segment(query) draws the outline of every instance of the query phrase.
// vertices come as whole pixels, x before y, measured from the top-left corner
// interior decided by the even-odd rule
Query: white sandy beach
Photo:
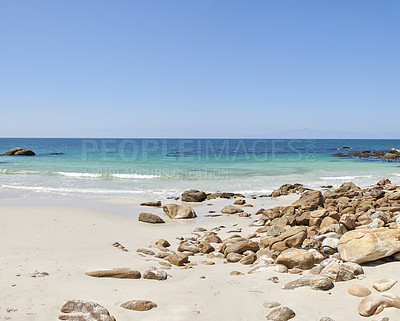
[[[383,277],[397,278],[400,262],[394,262],[375,267],[365,267],[365,279],[346,282],[336,282],[334,289],[327,291],[316,291],[306,287],[290,291],[280,289],[287,282],[299,276],[268,271],[248,274],[250,267],[237,263],[226,263],[221,259],[212,259],[216,265],[205,265],[201,263],[208,259],[204,256],[191,256],[191,261],[199,264],[189,269],[174,266],[168,271],[169,277],[166,281],[92,278],[84,274],[88,271],[111,268],[126,267],[143,272],[149,266],[159,266],[158,259],[135,252],[137,248],[149,248],[158,238],[166,238],[175,249],[179,241],[175,237],[189,234],[198,226],[208,229],[224,225],[219,234],[222,238],[232,234],[227,232],[241,226],[244,237],[257,228],[248,226],[252,219],[239,217],[235,215],[212,218],[203,218],[209,209],[219,211],[225,204],[232,204],[233,200],[217,200],[209,201],[213,206],[200,205],[195,207],[199,217],[195,220],[167,220],[166,224],[155,225],[138,222],[136,216],[140,211],[161,214],[161,209],[139,207],[135,199],[111,199],[106,201],[106,211],[94,210],[77,206],[78,202],[69,201],[72,207],[45,205],[46,200],[37,201],[43,205],[28,206],[29,200],[22,201],[23,205],[18,205],[19,201],[15,200],[15,205],[4,205],[0,207],[0,274],[2,289],[0,293],[0,320],[57,320],[62,305],[69,299],[80,299],[101,304],[118,320],[264,320],[271,309],[262,307],[265,301],[277,301],[297,312],[294,320],[305,321],[318,320],[322,317],[330,317],[335,320],[379,320],[385,316],[393,320],[399,320],[399,312],[395,309],[386,309],[378,316],[363,318],[358,315],[357,306],[361,299],[347,294],[348,286],[355,283],[364,284],[370,288],[373,282]],[[153,300],[159,307],[145,312],[131,311],[119,307],[122,302],[138,299]],[[257,205],[248,211],[253,214],[259,208],[266,205],[290,204],[296,195],[278,201],[267,199],[248,200],[248,203]],[[126,252],[112,246],[113,242],[119,242],[130,251]],[[118,215],[122,207],[127,207],[125,213],[131,211],[133,216]],[[49,276],[31,277],[34,272],[47,272]],[[391,292],[400,295],[400,285],[396,284]],[[274,283],[267,279],[273,276],[279,277],[279,283]],[[230,271],[241,271],[245,275],[231,276]],[[103,202],[93,202],[94,206],[102,207]]]

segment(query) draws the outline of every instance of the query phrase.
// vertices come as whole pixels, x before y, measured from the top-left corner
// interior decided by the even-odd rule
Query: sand
[[[225,204],[232,204],[233,200],[213,200],[194,207],[200,218],[194,220],[166,220],[167,224],[153,225],[136,221],[139,212],[150,212],[162,215],[161,209],[141,207],[137,204],[144,199],[118,199],[82,201],[76,200],[55,201],[44,198],[32,200],[34,196],[23,200],[11,198],[0,203],[0,285],[0,320],[23,320],[38,321],[57,320],[61,306],[69,299],[78,299],[96,302],[106,307],[117,320],[169,320],[264,320],[271,309],[262,307],[265,301],[277,301],[295,311],[297,316],[292,320],[317,321],[322,317],[330,317],[336,321],[353,320],[379,320],[384,317],[400,321],[400,310],[387,309],[379,315],[368,318],[359,317],[357,307],[361,299],[347,295],[347,288],[352,284],[358,283],[366,285],[373,291],[371,286],[373,282],[384,277],[397,279],[400,266],[400,261],[374,267],[370,266],[365,267],[365,279],[336,283],[333,289],[325,292],[302,288],[289,291],[280,289],[286,282],[296,279],[297,275],[285,274],[269,271],[247,274],[251,267],[235,263],[226,263],[221,259],[213,259],[216,265],[205,265],[200,263],[208,259],[204,256],[193,256],[191,260],[200,264],[189,270],[173,266],[168,272],[169,276],[166,281],[144,280],[99,279],[86,276],[85,272],[100,269],[128,267],[142,272],[150,266],[160,266],[157,259],[137,253],[136,248],[148,248],[159,238],[166,238],[175,249],[178,243],[177,236],[188,235],[198,226],[210,229],[224,224],[219,236],[224,237],[232,234],[227,231],[241,227],[244,236],[257,229],[249,226],[253,219],[239,217],[234,215],[211,218],[203,217],[210,210],[219,211]],[[140,299],[153,300],[159,307],[146,312],[131,311],[121,308],[120,304],[126,301]],[[254,207],[244,209],[253,215],[259,208],[291,204],[295,195],[274,201],[267,199],[248,200]],[[119,242],[130,251],[126,252],[112,246],[113,242]],[[400,295],[400,285],[396,284],[390,292]],[[36,271],[50,274],[42,277],[31,277]],[[230,276],[232,270],[242,271],[246,275]],[[279,277],[279,283],[273,283],[267,279],[273,276]]]

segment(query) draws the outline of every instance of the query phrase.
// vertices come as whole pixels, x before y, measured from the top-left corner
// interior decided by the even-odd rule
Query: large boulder
[[[300,208],[304,210],[314,210],[318,209],[319,206],[323,206],[323,199],[322,195],[320,191],[316,191],[312,190],[306,192],[301,196],[299,200],[298,200],[291,205],[295,207],[296,208]]]
[[[230,253],[237,253],[242,254],[242,253],[250,250],[256,253],[259,249],[259,244],[250,240],[242,240],[244,241],[240,241],[232,243],[226,246],[224,250],[224,255],[226,256]]]
[[[390,256],[400,251],[400,229],[377,228],[373,229],[359,229],[350,231],[344,234],[340,239],[338,247],[338,251],[342,259],[350,262],[361,263],[373,261]]]
[[[14,148],[5,153],[4,155],[13,156],[34,156],[36,155],[32,150],[28,149],[24,149],[17,147],[15,148]]]
[[[204,201],[207,197],[207,195],[205,192],[197,190],[191,189],[192,190],[188,190],[184,191],[181,197],[182,201],[189,202],[200,202]]]
[[[276,261],[277,264],[282,264],[290,269],[294,268],[307,269],[311,269],[314,264],[314,257],[308,250],[294,248],[284,250],[277,258]]]
[[[165,214],[169,217],[173,219],[186,219],[193,218],[197,217],[197,216],[194,210],[190,207],[185,205],[171,204],[167,204],[162,207],[163,209]]]

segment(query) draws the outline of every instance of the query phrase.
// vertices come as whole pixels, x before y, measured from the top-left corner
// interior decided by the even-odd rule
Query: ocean
[[[222,191],[242,193],[246,195],[256,195],[267,194],[285,183],[300,183],[311,188],[319,188],[327,185],[338,186],[345,181],[352,181],[362,187],[372,186],[382,178],[389,178],[394,183],[400,184],[400,163],[371,160],[347,159],[332,157],[345,146],[355,150],[387,150],[393,147],[400,148],[400,140],[300,139],[118,139],[0,138],[0,153],[4,153],[14,147],[29,148],[38,155],[33,157],[0,156],[0,192],[16,190],[45,195],[92,197],[123,197],[131,195],[157,195],[165,197],[179,195],[183,190],[191,188],[212,192]]]

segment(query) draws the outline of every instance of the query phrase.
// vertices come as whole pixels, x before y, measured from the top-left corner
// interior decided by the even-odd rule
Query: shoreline
[[[223,207],[234,204],[235,199],[214,199],[199,203],[186,203],[195,209],[198,218],[186,220],[174,220],[165,217],[161,208],[139,206],[142,201],[155,201],[147,198],[110,198],[106,200],[82,200],[74,198],[67,200],[40,198],[35,195],[5,200],[0,203],[0,240],[2,247],[0,273],[5,289],[0,295],[0,316],[13,320],[55,320],[60,314],[60,308],[69,299],[79,299],[98,303],[105,307],[117,321],[134,319],[147,320],[216,320],[226,318],[234,320],[265,320],[271,309],[262,306],[266,302],[276,301],[295,310],[296,316],[293,320],[319,320],[323,317],[329,317],[335,320],[373,320],[385,317],[395,321],[400,311],[394,308],[388,308],[378,315],[365,318],[358,314],[357,307],[361,299],[348,294],[347,290],[350,284],[361,284],[370,287],[373,282],[384,277],[396,279],[400,261],[389,262],[375,266],[369,264],[363,265],[365,279],[357,278],[344,282],[335,282],[334,287],[326,291],[317,291],[304,287],[289,291],[281,289],[283,285],[304,275],[308,275],[308,271],[292,273],[280,273],[268,268],[256,273],[248,274],[250,270],[260,264],[226,263],[225,259],[203,255],[190,256],[189,263],[180,267],[172,265],[166,270],[168,277],[166,281],[146,280],[126,280],[88,277],[85,273],[91,271],[126,267],[142,272],[153,265],[162,269],[164,260],[135,251],[140,247],[157,252],[154,241],[160,238],[167,239],[175,250],[181,242],[177,237],[189,239],[203,232],[191,233],[197,228],[202,227],[209,231],[219,227],[218,234],[224,241],[236,234],[248,237],[261,227],[253,224],[261,216],[255,214],[262,208],[288,207],[299,199],[301,193],[274,198],[243,199],[254,207],[242,207],[251,217],[240,217],[236,214],[216,217],[205,217],[211,209],[219,213]],[[123,309],[120,305],[127,300],[152,300],[159,306],[149,311],[142,312]],[[161,216],[167,223],[158,225],[137,222],[138,212],[149,212]],[[116,242],[122,244],[128,251],[127,253],[111,245]],[[397,283],[390,292],[400,295],[400,287]],[[251,240],[259,240],[266,234],[256,231],[257,236]],[[49,275],[32,277],[35,272],[47,272]],[[163,203],[182,203],[181,201],[162,199]],[[229,275],[233,271],[239,271],[245,275]],[[278,278],[278,283],[273,283],[271,278]],[[211,261],[213,265],[204,264]]]

